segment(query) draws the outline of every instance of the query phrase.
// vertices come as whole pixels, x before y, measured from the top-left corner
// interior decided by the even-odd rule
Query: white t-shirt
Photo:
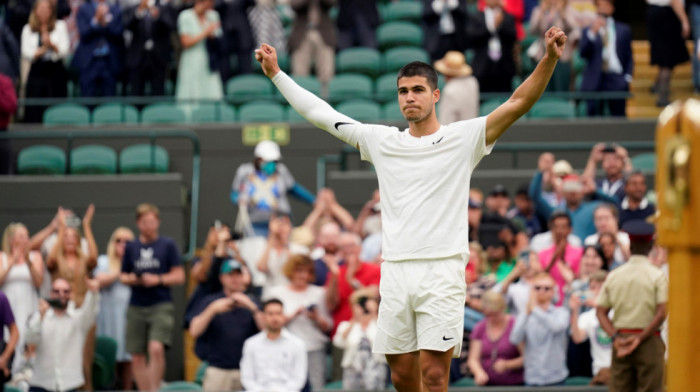
[[[592,365],[594,376],[598,373],[601,368],[610,367],[612,358],[612,340],[602,328],[596,315],[596,309],[591,309],[581,314],[578,318],[578,328],[585,331],[591,347],[591,354],[593,361]]]
[[[468,254],[468,197],[471,173],[481,159],[492,151],[493,145],[485,146],[486,116],[441,126],[434,134],[419,138],[411,136],[407,129],[402,132],[396,127],[360,123],[336,111],[325,102],[299,86],[282,71],[271,79],[289,103],[303,116],[312,123],[360,150],[363,159],[373,163],[377,173],[381,197],[382,225],[383,232],[382,245],[383,259],[392,261],[449,257],[458,254]]]

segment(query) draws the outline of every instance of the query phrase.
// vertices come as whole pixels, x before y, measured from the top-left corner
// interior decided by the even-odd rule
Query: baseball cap
[[[569,162],[565,160],[560,160],[556,162],[555,162],[552,168],[553,173],[557,176],[560,177],[574,173],[573,172],[573,168]]]
[[[242,271],[242,267],[241,263],[234,259],[230,258],[229,258],[222,263],[220,270],[220,274],[228,274],[232,272],[240,272]]]
[[[509,195],[504,185],[500,184],[497,184],[492,190],[490,193],[491,196],[503,196],[508,197]]]
[[[255,148],[254,154],[256,158],[260,158],[265,161],[276,161],[281,159],[281,154],[280,149],[278,144],[273,141],[265,140],[258,143]]]

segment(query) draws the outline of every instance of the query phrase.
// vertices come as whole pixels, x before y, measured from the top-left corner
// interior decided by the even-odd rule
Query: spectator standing
[[[564,30],[567,35],[573,39],[577,35],[576,24],[572,17],[571,10],[568,6],[568,0],[543,0],[532,12],[529,22],[529,34],[536,37],[542,37],[547,30],[552,26],[557,26]],[[572,79],[572,67],[571,62],[574,49],[574,45],[567,47],[555,69],[551,80],[547,88],[550,91],[569,91]],[[533,61],[537,62],[545,55],[545,45],[541,38],[535,41],[527,50],[527,54]]]
[[[279,49],[280,53],[287,53],[285,30],[280,15],[277,8],[278,0],[256,0],[255,6],[250,9],[248,15],[249,20],[255,41],[256,47],[265,43],[267,43]]]
[[[530,240],[532,238],[543,231],[542,225],[535,212],[534,204],[529,195],[528,186],[524,185],[517,190],[514,199],[514,207],[505,215],[517,226],[525,227],[525,232]]]
[[[28,230],[22,223],[11,223],[4,231],[2,239],[2,251],[0,255],[0,291],[5,294],[10,305],[19,334],[19,339],[16,346],[18,350],[9,368],[13,373],[19,371],[24,360],[24,349],[27,330],[27,322],[31,314],[38,310],[39,297],[38,290],[41,286],[44,278],[44,261],[39,252],[30,251]]]
[[[494,291],[500,292],[505,298],[509,313],[514,317],[526,312],[529,299],[533,284],[533,280],[538,273],[542,272],[542,268],[540,264],[537,260],[536,252],[530,251],[526,253],[524,251],[518,258],[516,265],[508,275],[499,285],[494,287]]]
[[[300,338],[304,343],[307,350],[309,378],[310,384],[313,389],[323,389],[325,385],[325,345],[329,340],[327,334],[331,330],[332,322],[326,303],[325,288],[309,284],[314,280],[313,261],[308,256],[300,255],[291,255],[284,267],[284,273],[290,283],[288,285],[278,286],[269,290],[262,299],[284,298],[284,315],[286,319],[286,326],[289,332]]]
[[[89,288],[80,307],[72,299],[72,287],[69,281],[60,277],[53,281],[50,298],[52,304],[42,299],[39,303],[39,310],[32,315],[28,324],[27,343],[36,346],[35,362],[33,368],[33,373],[30,380],[31,390],[39,392],[50,391],[65,391],[76,390],[88,382],[84,377],[82,368],[85,342],[90,329],[94,326],[99,308],[99,284],[94,280],[88,280],[83,284]]]
[[[487,260],[483,273],[484,275],[492,277],[494,281],[499,283],[503,281],[513,269],[516,264],[516,260],[511,257],[514,255],[510,255],[507,245],[501,240],[493,235],[481,235],[480,238],[482,238],[481,243],[486,250]]]
[[[291,6],[295,14],[289,39],[288,46],[291,56],[291,71],[294,76],[306,76],[310,74],[312,63],[322,87],[321,95],[326,96],[329,82],[333,78],[335,71],[335,51],[337,40],[334,24],[329,15],[329,9],[335,5],[335,0],[290,0]]]
[[[343,263],[340,245],[340,240],[341,230],[338,224],[334,222],[327,222],[320,228],[317,241],[318,251],[312,253],[322,252],[322,256],[314,260],[315,280],[315,284],[319,286],[324,286],[327,280],[329,271],[329,265],[339,265]]]
[[[595,307],[588,307],[588,310],[582,311],[585,302],[592,301],[594,305],[606,277],[606,271],[599,271],[591,277],[588,297],[584,296],[572,295],[568,303],[571,313],[571,335],[574,343],[579,344],[587,340],[590,341],[590,353],[592,360],[592,373],[595,377],[591,384],[598,385],[607,385],[610,378],[610,366],[612,358],[612,339],[600,326]]]
[[[221,25],[218,12],[213,9],[214,0],[195,0],[193,8],[182,11],[179,15],[177,21],[178,34],[182,49],[179,62],[176,90],[176,97],[180,100],[220,100],[223,96],[223,89],[218,60],[212,63],[208,49],[207,41],[216,42],[222,35]]]
[[[581,37],[580,50],[581,57],[587,61],[581,84],[581,91],[588,92],[627,92],[632,79],[634,60],[632,53],[632,38],[630,26],[613,18],[614,6],[613,0],[596,0],[598,16],[591,26],[584,29]],[[626,116],[626,99],[603,100],[599,99],[587,101],[587,115],[592,116],[600,116],[605,114],[606,105],[611,116]]]
[[[19,331],[9,302],[5,294],[0,290],[0,327],[3,331],[7,328],[8,333],[6,338],[0,339],[0,381],[3,385],[10,380],[13,359],[19,338]]]
[[[524,18],[525,14],[526,1],[522,0],[501,0],[503,10],[514,18],[516,29],[516,36],[518,41],[522,41],[525,37],[525,30],[523,24],[524,21],[530,21]],[[477,0],[477,6],[480,11],[483,11],[488,5],[485,0]]]
[[[612,260],[615,264],[620,265],[629,259],[629,237],[627,233],[619,231],[618,226],[618,209],[613,204],[603,203],[596,207],[594,211],[594,224],[596,228],[596,233],[589,236],[584,240],[584,245],[594,245],[599,243],[604,233],[609,234],[614,250]],[[610,266],[605,265],[606,269]]]
[[[336,20],[338,31],[338,40],[337,47],[338,51],[357,46],[362,47],[377,48],[377,43],[375,31],[380,22],[380,17],[377,6],[377,0],[338,0],[338,15]]]
[[[448,51],[443,58],[435,62],[434,66],[437,71],[445,76],[446,80],[446,84],[441,90],[441,100],[439,106],[439,113],[438,120],[443,124],[475,118],[479,116],[479,83],[477,79],[472,76],[472,68],[466,62],[464,54],[458,51]]]
[[[481,92],[508,92],[512,90],[512,79],[515,74],[515,61],[513,55],[513,50],[516,40],[516,30],[514,17],[504,11],[499,0],[486,0],[484,11],[473,14],[467,25],[470,43],[474,49],[474,58],[472,62],[474,73],[479,82]]]
[[[655,205],[646,197],[647,191],[646,180],[644,174],[640,171],[636,171],[629,174],[625,180],[625,195],[620,205],[620,226],[632,220],[644,220],[655,214],[656,210]]]
[[[424,47],[429,54],[432,61],[436,61],[445,55],[449,51],[456,51],[461,52],[468,47],[468,39],[465,28],[468,24],[467,4],[466,0],[423,0],[423,14],[422,23],[425,38]]]
[[[4,74],[14,82],[18,80],[20,74],[19,70],[20,50],[18,43],[19,35],[15,36],[6,23],[5,20],[0,20],[0,74]],[[23,25],[19,27],[22,28]]]
[[[310,228],[314,234],[318,233],[318,229],[324,224],[329,221],[335,222],[344,230],[349,231],[353,230],[354,224],[354,220],[352,216],[337,200],[334,192],[328,188],[324,188],[319,191],[314,204],[314,208],[309,214],[304,221],[303,226]]]
[[[599,246],[595,245],[586,245],[584,249],[579,268],[579,273],[576,279],[572,281],[566,291],[566,296],[565,303],[568,304],[571,296],[576,296],[582,299],[581,308],[581,313],[595,307],[595,299],[591,294],[591,282],[595,276],[601,277],[599,271],[603,270],[604,263]],[[602,279],[596,280],[599,287],[604,280],[605,274]]]
[[[245,390],[256,392],[284,392],[301,391],[306,382],[308,373],[306,349],[303,341],[284,329],[285,319],[282,302],[277,299],[270,299],[263,303],[262,308],[263,314],[262,318],[264,330],[245,341],[240,365],[241,371],[241,382]]]
[[[257,264],[257,270],[265,274],[265,281],[262,292],[262,298],[269,298],[268,293],[274,288],[280,286],[284,286],[289,283],[288,278],[284,272],[284,267],[290,255],[290,243],[291,223],[289,217],[285,215],[277,215],[270,218],[268,240],[261,256]]]
[[[129,76],[129,83],[131,88],[130,95],[137,96],[145,95],[145,86],[148,81],[151,96],[165,96],[165,80],[172,52],[171,43],[171,34],[175,27],[174,12],[169,3],[162,0],[141,0],[138,5],[128,8],[124,13],[124,26],[132,35],[131,43],[127,49],[126,66]]]
[[[685,42],[690,36],[690,24],[682,0],[647,0],[647,25],[651,50],[651,64],[659,67],[659,69],[653,90],[658,94],[657,106],[663,107],[669,104],[671,75],[674,67],[689,60],[689,56]]]
[[[387,365],[384,356],[372,353],[371,349],[376,335],[378,303],[375,290],[363,289],[353,293],[349,300],[352,307],[352,320],[341,322],[333,338],[334,346],[344,351],[341,365],[343,369],[342,383],[343,389],[360,390],[385,390],[387,379]]]
[[[538,253],[538,257],[542,270],[550,274],[552,279],[556,282],[558,296],[556,301],[557,307],[564,303],[564,288],[573,281],[578,273],[579,269],[580,261],[583,251],[582,247],[574,246],[566,240],[571,232],[571,219],[567,212],[560,211],[552,214],[549,222],[554,241],[554,245]]]
[[[97,335],[103,335],[113,338],[117,343],[117,351],[116,355],[117,367],[116,372],[121,383],[121,390],[131,390],[133,383],[133,378],[131,370],[131,357],[126,351],[125,344],[126,322],[126,315],[131,294],[131,288],[119,281],[126,244],[134,240],[134,233],[126,227],[119,227],[112,234],[108,243],[106,254],[99,256],[97,260],[97,266],[94,272],[100,287],[100,311],[97,317]]]
[[[647,256],[653,247],[654,226],[643,221],[629,221],[622,228],[630,234],[632,256],[628,262],[608,275],[597,300],[597,316],[601,327],[613,340],[610,388],[612,392],[632,390],[658,391],[663,390],[665,346],[660,336],[660,328],[666,317],[666,305],[668,301],[668,279],[661,269],[651,264]],[[609,315],[610,309],[615,312],[611,319]]]
[[[482,296],[483,311],[485,319],[477,323],[471,333],[468,364],[477,385],[523,385],[523,343],[515,345],[508,341],[515,322],[513,317],[505,313],[506,304],[501,293],[489,291]]]
[[[256,0],[219,0],[215,2],[215,6],[220,15],[222,20],[223,38],[223,43],[222,80],[227,81],[234,73],[231,71],[228,59],[235,54],[237,58],[238,74],[247,74],[252,72],[252,52],[256,43],[248,16],[249,12],[256,4]]]
[[[132,287],[132,292],[127,313],[126,349],[132,356],[132,371],[139,390],[150,391],[158,389],[165,371],[165,348],[171,344],[172,330],[174,323],[174,306],[169,287],[183,284],[185,277],[178,247],[172,239],[159,234],[160,218],[159,210],[155,205],[144,203],[136,207],[136,224],[139,230],[139,236],[135,241],[127,243],[123,257],[120,280],[124,284]]]
[[[296,181],[287,166],[280,162],[282,158],[279,145],[273,141],[266,140],[258,143],[255,148],[253,161],[240,165],[236,171],[231,188],[230,197],[233,204],[239,207],[238,225],[242,226],[249,235],[268,237],[268,226],[272,215],[275,211],[291,216],[291,208],[286,194],[290,194],[309,204],[313,203],[315,197]]]
[[[518,316],[510,336],[510,342],[516,345],[524,342],[524,381],[527,386],[540,386],[563,385],[568,373],[566,366],[567,332],[569,325],[569,313],[565,308],[553,306],[552,301],[554,296],[555,282],[548,273],[542,272],[533,278],[533,285],[526,311]]]
[[[58,226],[58,232],[55,243],[47,259],[47,269],[51,274],[52,280],[62,278],[70,282],[72,291],[71,298],[79,308],[82,304],[88,290],[87,279],[97,265],[98,250],[92,231],[92,221],[95,209],[92,203],[87,209],[82,221],[83,232],[88,245],[88,252],[83,252],[80,233],[77,228],[67,225],[65,210],[59,210]],[[83,367],[86,390],[92,390],[92,364],[95,351],[96,327],[94,321],[86,336],[83,357]]]
[[[77,16],[77,23],[80,36],[80,41],[72,60],[72,66],[79,71],[81,94],[86,97],[97,96],[114,96],[116,92],[116,86],[117,78],[122,69],[123,61],[123,32],[122,15],[119,6],[110,4],[105,0],[90,0],[80,6]]]
[[[206,297],[198,304],[197,315],[192,320],[189,327],[190,334],[199,341],[203,340],[207,347],[206,359],[208,364],[204,377],[202,386],[204,391],[236,391],[242,389],[240,369],[240,364],[245,340],[257,333],[262,326],[261,314],[257,304],[244,293],[248,279],[245,274],[243,265],[234,259],[228,259],[221,264],[219,275],[222,290]]]
[[[0,70],[0,132],[6,132],[11,119],[17,109],[17,98],[14,84],[11,78],[4,74]],[[9,140],[2,139],[0,142],[0,175],[13,173],[13,166],[14,160],[11,145]],[[0,21],[0,25],[4,22]]]
[[[64,21],[57,19],[53,0],[36,0],[29,18],[29,23],[23,27],[21,43],[22,57],[32,64],[26,82],[25,93],[27,98],[58,98],[67,96],[67,75],[64,65],[64,61],[69,52],[70,45],[67,26]],[[42,123],[45,106],[30,105],[25,108],[24,121],[32,123]]]
[[[596,186],[599,191],[608,196],[614,198],[614,204],[618,205],[625,196],[624,185],[624,174],[632,170],[631,163],[626,149],[616,144],[610,144],[598,143],[593,147],[583,174],[584,178],[589,181],[595,181]],[[605,173],[605,178],[595,179],[596,168],[599,161]]]
[[[380,194],[378,189],[375,189],[372,195],[372,198],[364,204],[353,226],[352,231],[360,236],[363,240],[372,235],[379,234],[381,237],[381,213]]]

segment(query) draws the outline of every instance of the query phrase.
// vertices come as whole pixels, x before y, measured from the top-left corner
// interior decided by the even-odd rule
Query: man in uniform
[[[604,331],[613,338],[613,352],[610,388],[610,392],[631,391],[659,392],[663,390],[665,344],[661,340],[659,329],[666,316],[666,305],[668,298],[668,281],[664,273],[652,264],[647,257],[653,246],[654,226],[642,220],[628,221],[621,229],[629,234],[631,257],[625,264],[610,273],[602,288],[597,301],[597,316]],[[615,311],[612,320],[608,316],[611,309]]]

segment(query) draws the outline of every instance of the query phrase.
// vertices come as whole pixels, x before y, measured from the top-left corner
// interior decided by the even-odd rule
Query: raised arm
[[[275,49],[271,45],[263,44],[255,51],[257,60],[261,63],[264,74],[269,77],[292,107],[301,115],[314,125],[328,132],[334,136],[357,148],[360,134],[358,127],[340,126],[350,124],[358,124],[358,122],[334,110],[329,104],[297,84],[290,77],[280,70]]]
[[[564,50],[567,38],[564,32],[556,27],[552,27],[545,33],[546,53],[533,72],[515,91],[509,100],[500,106],[487,116],[486,125],[486,144],[489,145],[495,142],[514,122],[527,113],[543,93],[551,77],[558,60]]]
[[[82,222],[84,235],[87,241],[88,246],[87,263],[87,267],[88,271],[93,270],[97,265],[98,249],[94,237],[92,229],[92,219],[94,215],[95,208],[93,204],[90,204],[85,214],[85,216]]]

